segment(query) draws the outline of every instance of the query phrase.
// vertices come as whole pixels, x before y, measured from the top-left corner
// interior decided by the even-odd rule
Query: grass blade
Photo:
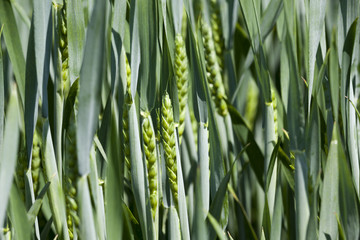
[[[68,240],[69,236],[67,226],[65,202],[65,198],[59,177],[57,166],[51,134],[48,121],[45,121],[43,129],[43,154],[44,152],[43,163],[46,182],[47,181],[51,183],[47,194],[49,199],[51,211],[53,216],[55,228],[57,233],[62,238]]]
[[[104,76],[105,44],[106,10],[107,1],[96,1],[90,23],[88,29],[84,55],[84,60],[82,64],[80,75],[81,75],[80,83],[79,102],[79,108],[77,126],[78,126],[76,139],[78,143],[83,143],[77,145],[79,172],[82,176],[90,172],[89,161],[89,155],[93,140],[93,137],[96,131],[98,123],[98,117],[100,110],[100,101],[102,82]]]
[[[337,124],[335,124],[333,130],[332,139],[330,144],[330,148],[326,165],[325,169],[322,194],[322,202],[320,211],[319,240],[325,240],[329,238],[333,239],[337,238],[338,232],[337,224],[336,215],[339,211],[339,165],[338,158],[344,158],[344,153],[341,144],[339,136],[339,132]]]
[[[83,54],[83,49],[85,34],[85,29],[84,16],[83,5],[81,1],[71,0],[67,0],[66,10],[67,12],[67,34],[68,38],[69,58],[69,66],[70,80],[71,84],[78,78],[80,73]],[[103,15],[105,16],[106,11],[102,11]],[[99,31],[96,32],[99,33]]]
[[[309,86],[308,93],[309,91],[308,98],[308,108],[310,112],[311,97],[313,89],[316,54],[317,53],[321,35],[323,29],[325,14],[327,0],[318,0],[316,1],[309,1],[309,8],[308,17],[309,21],[308,24],[307,43],[308,47],[306,55],[308,59],[307,65],[308,71],[307,79]]]
[[[10,0],[6,0],[4,1],[0,1],[0,21],[4,26],[4,31],[3,35],[4,35],[5,42],[14,71],[15,76],[18,87],[18,90],[20,94],[20,98],[23,105],[25,101],[25,60],[24,55],[22,51],[20,39],[18,29],[13,11]]]
[[[79,211],[79,215],[81,223],[80,228],[80,236],[78,236],[82,239],[86,239],[93,240],[98,239],[96,233],[93,215],[93,209],[91,201],[90,193],[87,178],[86,176],[83,176],[79,178],[78,183],[78,187],[77,185],[78,191]]]
[[[50,56],[52,41],[52,20],[51,1],[42,1],[38,3],[34,3],[33,23],[36,27],[34,30],[35,59],[35,61],[31,61],[27,60],[27,62],[31,62],[35,63],[36,69],[36,76],[38,76],[38,86],[40,97],[42,100],[42,115],[46,118],[48,114],[47,89],[47,84],[49,76],[50,66]]]
[[[2,153],[4,132],[5,116],[5,88],[4,75],[3,56],[1,44],[1,40],[0,42],[0,154]],[[0,30],[0,37],[1,39],[3,27],[1,27]],[[0,219],[1,221],[1,216]]]
[[[19,125],[18,121],[19,117],[18,106],[18,101],[15,86],[12,91],[11,97],[7,108],[6,117],[4,136],[4,145],[0,146],[0,185],[0,192],[2,193],[0,196],[0,202],[3,204],[0,204],[0,226],[3,226],[4,221],[11,188],[13,180],[13,174],[15,170],[15,166],[16,162],[18,145],[19,129]]]

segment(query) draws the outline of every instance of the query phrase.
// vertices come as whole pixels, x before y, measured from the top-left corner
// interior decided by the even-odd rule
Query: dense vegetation
[[[352,0],[108,0],[0,0],[0,239],[289,239],[359,239],[360,149],[359,92],[360,74],[360,2]]]

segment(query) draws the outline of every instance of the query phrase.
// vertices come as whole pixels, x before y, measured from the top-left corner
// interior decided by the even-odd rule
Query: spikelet
[[[156,144],[155,135],[152,124],[151,120],[150,113],[147,112],[142,124],[143,146],[144,151],[145,155],[147,168],[148,178],[150,194],[150,200],[153,218],[155,219],[158,197],[157,190],[157,175],[158,173],[156,159],[157,159],[156,152]]]
[[[36,130],[34,133],[32,148],[32,159],[31,166],[32,176],[33,186],[35,195],[36,197],[38,189],[39,183],[39,181],[38,181],[41,168],[41,137],[40,133]]]
[[[278,117],[277,104],[275,91],[272,87],[271,90],[272,102],[274,122],[275,136],[276,141],[278,138]]]
[[[131,81],[131,72],[130,65],[126,57],[125,56],[126,60],[127,84],[126,88],[125,101],[123,107],[123,116],[122,120],[123,128],[122,133],[123,131],[123,141],[124,139],[123,147],[125,162],[129,175],[130,177],[131,173],[130,151],[129,138],[129,110],[132,103],[131,90],[130,91]]]
[[[214,44],[215,49],[219,66],[221,70],[223,70],[224,62],[224,58],[223,54],[224,44],[222,29],[221,18],[219,8],[219,4],[218,6],[217,0],[211,0],[211,15],[210,19],[213,36]]]
[[[179,33],[175,39],[175,75],[178,92],[179,104],[180,112],[178,132],[179,132],[179,140],[181,144],[182,137],[185,127],[185,119],[188,96],[188,58],[187,60],[185,45],[182,37]]]
[[[226,98],[224,86],[222,81],[221,72],[217,59],[215,50],[214,43],[212,36],[212,32],[208,24],[204,21],[202,21],[202,29],[201,27],[203,37],[203,41],[205,53],[206,71],[207,79],[212,97],[213,101],[215,102],[215,106],[217,111],[220,115],[225,117],[228,113],[227,105],[225,100]]]
[[[24,202],[25,202],[25,173],[27,168],[26,155],[26,149],[24,146],[20,146],[20,150],[19,150],[16,168],[16,182],[19,189],[21,193],[21,197]]]
[[[258,108],[259,96],[259,91],[255,83],[251,80],[249,83],[247,94],[246,106],[245,113],[245,118],[247,121],[249,125],[251,130],[254,128],[255,124],[256,116]]]
[[[69,125],[66,133],[65,142],[65,173],[64,182],[66,198],[66,204],[67,220],[69,235],[72,240],[74,235],[74,230],[78,232],[80,220],[78,216],[78,205],[76,197],[77,193],[77,187],[76,187],[78,175],[77,160],[77,154],[76,149],[77,145],[76,138],[76,122],[75,111],[73,110],[70,117],[69,121]]]
[[[156,128],[157,126],[156,131],[156,139],[157,143],[160,143],[161,137],[161,126],[160,128],[161,123],[160,116],[161,108],[157,108],[156,111],[156,117],[157,123]]]
[[[67,26],[67,15],[66,8],[67,0],[65,0],[61,10],[60,24],[59,28],[60,38],[60,51],[61,55],[62,69],[61,73],[62,77],[62,89],[64,93],[65,97],[70,88],[69,71],[69,66],[68,47]]]
[[[185,7],[183,9],[182,21],[181,28],[181,34],[184,39],[186,38],[187,28],[187,15]]]
[[[198,123],[196,119],[193,111],[190,111],[190,116],[192,128],[194,139],[196,148],[197,150],[198,142]]]
[[[131,81],[131,70],[130,65],[126,56],[125,55],[126,65],[126,72],[127,76],[126,74],[127,79],[126,77],[127,83],[126,81],[127,85],[127,91],[130,91]]]
[[[32,157],[31,168],[33,185],[33,189],[36,197],[38,189],[39,183],[39,181],[38,181],[41,168],[41,138],[40,134],[37,129],[34,133],[32,145]],[[20,144],[20,150],[18,154],[17,166],[16,167],[16,181],[17,185],[21,192],[21,196],[23,201],[25,201],[25,176],[27,169],[27,154],[26,147],[22,144]]]
[[[130,154],[129,135],[129,108],[126,103],[125,105],[124,103],[123,113],[123,117],[122,121],[123,127],[123,141],[124,139],[123,148],[124,154],[126,167],[130,174],[131,167],[130,160]]]
[[[164,97],[162,102],[161,115],[161,119],[162,135],[163,145],[165,152],[165,160],[168,177],[170,184],[171,189],[176,206],[178,202],[178,195],[177,172],[176,148],[175,130],[173,115],[173,111],[170,98],[167,92]]]

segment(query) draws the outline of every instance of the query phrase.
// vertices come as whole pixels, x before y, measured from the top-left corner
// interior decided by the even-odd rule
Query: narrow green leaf
[[[236,194],[230,184],[228,187],[229,192],[232,194],[232,195],[235,201],[236,201],[240,208],[240,210],[243,216],[247,226],[246,226],[250,232],[249,235],[252,238],[250,239],[256,240],[258,239],[254,229],[251,223],[251,221],[248,215],[245,210],[243,205],[240,201],[236,195]],[[218,235],[219,235],[218,230],[213,226]],[[210,218],[209,220],[211,221]]]
[[[115,239],[123,234],[123,223],[124,219],[122,209],[122,198],[124,186],[124,164],[120,164],[120,154],[119,147],[121,144],[119,141],[120,137],[117,135],[119,134],[117,114],[116,113],[116,108],[113,104],[111,112],[111,124],[109,128],[109,132],[108,136],[109,140],[108,149],[108,166],[106,169],[106,174],[105,185],[104,189],[106,202],[105,201],[106,221],[106,231],[108,239]]]
[[[253,0],[251,4],[247,1],[243,0],[238,0],[240,4],[241,10],[245,20],[245,24],[247,28],[253,49],[257,49],[257,45],[259,42],[260,36],[260,32],[258,15],[260,11],[259,10],[261,9],[257,9],[256,6]]]
[[[262,35],[262,41],[264,41],[266,37],[271,31],[277,22],[277,20],[283,8],[283,2],[280,0],[271,0],[269,4],[266,8],[261,17],[261,26],[260,24]]]
[[[270,189],[269,188],[270,183],[272,176],[275,164],[277,157],[278,152],[281,141],[278,140],[277,143],[274,148],[271,154],[269,165],[267,170],[266,179],[266,190]]]
[[[320,88],[322,85],[323,80],[324,82],[326,71],[327,66],[328,68],[328,64],[330,53],[330,49],[329,49],[326,54],[325,58],[321,66],[320,70],[318,74],[314,79],[314,81],[313,96],[317,96],[321,89]]]
[[[181,228],[181,233],[182,239],[190,240],[190,231],[188,213],[187,206],[184,183],[182,171],[180,158],[178,158],[177,161],[178,167],[178,171],[177,175],[178,179],[178,185],[179,211],[179,216]],[[178,157],[180,152],[177,149],[177,155]]]
[[[172,12],[171,12],[172,14],[174,26],[175,33],[181,33],[181,27],[183,15],[183,0],[178,0],[180,1],[170,1],[171,8]]]
[[[220,186],[219,186],[214,198],[211,204],[209,212],[215,219],[220,219],[223,207],[223,203],[225,199],[228,182],[229,182],[231,174],[231,171],[229,171],[222,180]],[[210,239],[214,239],[215,238],[214,233],[215,235],[214,229],[210,228],[209,223],[208,226]]]
[[[136,108],[135,103],[132,103],[129,112],[129,138],[130,152],[131,160],[130,158],[131,170],[131,184],[135,200],[136,208],[139,215],[140,224],[143,236],[147,238],[151,238],[152,234],[148,235],[147,214],[147,208],[145,190],[146,175],[146,171],[142,157],[140,141],[139,125],[137,117]]]
[[[326,6],[327,0],[310,0],[309,3],[309,12],[307,12],[308,16],[307,39],[307,43],[308,47],[307,52],[307,56],[308,60],[307,64],[308,68],[307,81],[309,85],[308,93],[308,108],[310,112],[311,97],[313,89],[316,54],[319,46],[321,34],[323,30],[325,15]]]
[[[318,106],[316,102],[316,97],[311,105],[310,114],[310,119],[306,134],[306,153],[308,161],[309,170],[309,174],[310,186],[314,187],[320,170],[321,162],[321,129],[319,117],[319,111]]]
[[[337,32],[333,31],[331,37],[331,48],[330,52],[329,69],[329,73],[330,89],[331,93],[332,113],[333,111],[335,121],[338,121],[339,105],[339,91],[340,79],[339,66],[339,62],[337,54],[337,50],[336,33]]]
[[[189,75],[191,76],[192,84],[191,83],[192,89],[192,96],[195,116],[198,122],[206,123],[208,116],[208,111],[206,99],[206,91],[203,83],[206,82],[205,67],[204,55],[202,54],[203,46],[201,41],[197,41],[195,35],[200,40],[202,39],[202,37],[199,29],[196,35],[188,27],[189,44],[190,48],[190,64],[189,62],[190,70]],[[198,49],[197,46],[196,42],[198,43]],[[189,26],[189,19],[188,24]]]
[[[32,18],[28,46],[28,50],[26,60],[26,66],[25,99],[25,132],[26,142],[27,158],[28,166],[31,166],[31,162],[33,140],[33,136],[38,115],[38,102],[39,98],[38,91],[38,87],[39,83],[38,82],[35,47],[35,26],[34,17]]]
[[[200,169],[200,177],[199,184],[201,191],[201,196],[197,196],[197,197],[201,197],[202,203],[201,208],[206,212],[208,212],[210,204],[210,184],[209,179],[210,175],[209,168],[210,170],[209,163],[210,159],[209,161],[208,136],[208,131],[207,127],[205,127],[203,123],[200,123],[200,125],[198,129],[198,157],[199,161],[198,165]]]
[[[319,202],[319,188],[321,179],[319,174],[317,178],[316,184],[313,188],[312,192],[310,195],[310,214],[308,227],[306,235],[307,239],[313,239],[318,238],[319,223],[318,219],[319,207],[320,209]]]
[[[43,227],[40,237],[40,239],[44,239],[48,238],[48,236],[51,230],[51,226],[53,222],[53,218],[51,217],[47,222],[45,226]]]
[[[130,61],[131,69],[131,93],[135,94],[137,89],[138,80],[139,74],[139,68],[141,60],[140,40],[139,25],[140,24],[138,20],[140,18],[138,17],[139,11],[139,3],[135,0],[131,0],[130,3],[131,6],[130,11],[130,32],[131,36],[130,37],[131,57]]]
[[[343,148],[341,143],[339,139],[339,151],[337,161],[338,159],[339,183],[339,193],[339,214],[346,238],[347,239],[358,239],[360,235],[359,227],[359,200],[355,188],[352,177],[354,174],[352,175],[348,165],[348,161],[346,160]]]
[[[347,126],[348,128],[347,117],[348,105],[350,104],[346,101],[345,96],[349,96],[349,90],[351,71],[351,64],[353,57],[353,52],[355,45],[355,41],[357,25],[357,18],[352,24],[346,36],[345,42],[344,44],[342,58],[341,67],[341,71],[340,94],[340,101],[341,113],[342,121],[345,122],[343,125],[346,139],[348,136],[347,131]]]
[[[36,71],[36,76],[38,76],[38,88],[42,102],[42,116],[47,117],[48,113],[48,109],[47,84],[49,76],[50,66],[50,56],[52,41],[52,20],[51,1],[42,1],[40,2],[34,2],[33,22],[35,26],[34,33],[35,57],[35,61],[31,61],[35,63]]]
[[[84,17],[83,4],[81,1],[71,0],[67,0],[66,10],[67,18],[67,35],[68,39],[69,61],[69,68],[70,80],[71,84],[79,77],[80,73],[83,54],[83,49],[85,34],[85,28]],[[101,13],[106,17],[106,10]],[[100,33],[98,30],[96,33]],[[92,56],[95,58],[97,56]],[[101,66],[101,60],[100,63]]]
[[[141,107],[144,110],[151,109],[155,102],[155,91],[154,90],[156,86],[156,64],[159,64],[156,60],[156,56],[158,44],[158,38],[157,40],[158,30],[155,23],[157,19],[156,16],[155,0],[150,1],[146,0],[141,0],[136,3],[139,8],[138,20],[140,24],[138,25],[139,29],[139,36],[140,46],[141,60],[139,72],[140,89]],[[142,24],[146,22],[149,24]]]
[[[0,199],[1,204],[0,205],[0,226],[3,226],[6,214],[7,205],[13,180],[13,174],[14,174],[17,156],[18,143],[19,133],[19,125],[18,121],[19,117],[18,106],[18,101],[15,86],[12,91],[9,103],[7,108],[6,115],[5,127],[4,132],[4,136],[0,136],[3,140],[4,144],[0,146],[0,192],[1,192]]]
[[[18,87],[18,90],[20,94],[20,98],[23,105],[25,101],[25,60],[24,55],[22,51],[20,39],[18,29],[13,11],[10,0],[4,0],[0,2],[0,21],[4,26],[4,36],[5,42],[14,71],[15,76]]]
[[[213,216],[209,213],[208,213],[207,217],[213,228],[214,228],[218,238],[222,240],[226,240],[227,239],[226,235],[223,231],[221,226]]]
[[[57,233],[62,238],[67,240],[69,239],[69,235],[67,227],[66,211],[65,204],[65,197],[61,185],[59,177],[59,173],[57,168],[57,164],[54,151],[51,134],[48,121],[45,121],[43,128],[43,153],[44,155],[42,161],[43,161],[42,165],[45,166],[44,169],[45,181],[50,183],[49,189],[47,193],[49,200],[51,210],[54,221],[55,228]]]
[[[45,195],[49,187],[50,183],[49,181],[44,187],[39,195],[31,207],[28,211],[27,215],[28,219],[29,222],[31,226],[33,226],[35,222],[35,220],[41,208],[43,202],[43,198]]]
[[[115,31],[119,34],[123,42],[124,40],[125,29],[126,19],[127,1],[123,0],[115,0],[114,3],[114,15],[113,22],[112,26]]]
[[[5,84],[4,77],[3,57],[1,42],[0,40],[0,154],[2,154],[4,130],[4,126],[5,122],[4,123],[5,117],[5,87],[4,82]],[[3,28],[3,26],[1,26],[0,31],[0,39],[1,39]],[[1,221],[1,217],[0,219]]]
[[[339,212],[339,163],[338,159],[345,159],[345,157],[340,138],[339,137],[339,132],[337,124],[334,124],[333,133],[325,169],[324,176],[320,214],[319,237],[320,240],[322,239],[326,240],[330,237],[332,239],[336,239],[338,235],[338,232],[336,216]]]
[[[293,46],[291,42],[290,33],[288,33],[286,39],[286,48],[288,56],[289,64],[290,79],[288,97],[288,101],[287,121],[289,130],[290,142],[290,149],[295,150],[303,150],[305,147],[304,143],[305,119],[304,107],[302,103],[301,97],[302,87],[299,85],[303,82],[299,79],[298,70],[296,56],[293,50]]]
[[[197,239],[208,239],[207,231],[205,221],[207,215],[208,211],[208,209],[204,209],[203,200],[202,196],[204,191],[203,192],[201,181],[202,176],[201,175],[201,166],[197,168],[196,174],[195,195],[195,208],[194,221],[192,229],[192,238]],[[208,168],[204,170],[208,171]],[[210,222],[212,221],[209,218]]]
[[[343,228],[337,216],[338,229],[339,233],[339,240],[346,240],[346,239]]]
[[[81,176],[85,175],[90,171],[89,162],[89,155],[93,140],[93,138],[97,128],[99,118],[98,117],[100,110],[100,97],[102,84],[102,80],[104,76],[105,50],[105,35],[107,2],[103,1],[96,1],[87,33],[87,35],[84,56],[84,60],[82,64],[80,75],[81,75],[80,83],[79,102],[79,107],[77,125],[78,126],[76,139],[78,143],[83,143],[77,145],[78,160],[79,172]]]
[[[103,240],[107,239],[106,238],[105,213],[104,198],[102,187],[99,183],[98,168],[96,164],[96,159],[95,144],[94,144],[90,152],[90,173],[88,176],[89,189],[90,189],[92,203],[94,203],[94,216],[95,228],[97,235],[97,239]]]
[[[264,233],[265,239],[270,239],[271,227],[271,218],[269,208],[267,195],[265,193],[265,203],[263,212],[262,225],[262,230]]]
[[[282,197],[283,199],[281,187],[278,183],[276,187],[275,203],[271,223],[271,232],[270,239],[281,239],[282,233],[283,210],[283,204]]]
[[[339,46],[338,51],[338,55],[339,62],[340,64],[343,60],[343,53],[342,48],[346,46],[346,41],[347,35],[350,30],[351,26],[358,16],[359,6],[359,2],[355,0],[344,0],[339,2],[339,6],[336,6],[338,11],[337,22],[337,26],[338,34],[337,32],[338,46]]]
[[[229,113],[231,117],[233,124],[234,131],[237,136],[243,145],[250,143],[249,147],[247,148],[246,152],[249,157],[250,163],[254,171],[260,185],[263,187],[264,179],[263,181],[264,165],[264,160],[263,162],[264,157],[257,143],[256,142],[252,133],[245,122],[245,121],[234,107],[228,104]]]
[[[14,228],[15,229],[17,230],[15,234],[14,238],[23,239],[31,239],[31,226],[26,216],[26,209],[22,201],[21,200],[20,194],[15,186],[16,185],[12,185],[10,196],[10,206],[9,211],[10,209],[10,218]]]
[[[96,234],[93,215],[93,210],[89,188],[87,178],[87,176],[83,176],[79,178],[77,185],[78,192],[77,196],[79,204],[79,215],[81,223],[80,228],[80,236],[78,236],[82,239],[86,239],[93,240],[98,239],[97,235]]]
[[[169,219],[168,223],[169,235],[169,239],[179,240],[183,238],[181,238],[180,224],[178,215],[175,207],[171,206],[169,209]]]
[[[308,178],[307,174],[308,172],[305,153],[304,152],[294,151],[295,159],[295,193],[296,209],[298,210],[296,214],[296,233],[298,239],[306,239],[306,232],[310,215],[307,186],[308,186]]]

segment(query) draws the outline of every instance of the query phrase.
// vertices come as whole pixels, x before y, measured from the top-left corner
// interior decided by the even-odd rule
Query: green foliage
[[[359,239],[360,193],[360,66],[360,33],[359,28],[360,2],[352,0],[335,1],[227,0],[177,1],[146,0],[130,0],[89,1],[83,0],[21,1],[1,0],[0,5],[0,239],[275,239]]]

